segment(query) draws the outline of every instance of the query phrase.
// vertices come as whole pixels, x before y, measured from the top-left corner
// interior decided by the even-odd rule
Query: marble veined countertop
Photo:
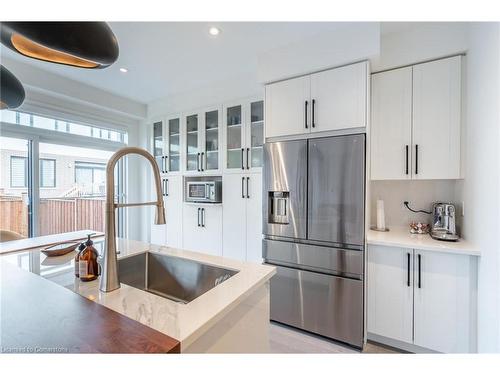
[[[428,234],[411,234],[408,228],[402,227],[391,227],[388,232],[382,232],[371,230],[367,230],[367,241],[368,245],[377,245],[417,249],[466,255],[480,256],[480,251],[469,242],[463,239],[460,239],[455,242],[435,240]]]
[[[180,303],[122,284],[120,289],[107,293],[99,292],[99,279],[89,282],[82,282],[74,276],[74,252],[60,257],[47,257],[37,249],[22,251],[1,256],[0,260],[15,264],[21,268],[40,275],[89,299],[165,334],[181,342],[181,346],[187,347],[209,329],[222,317],[269,280],[276,272],[274,267],[255,263],[243,262],[221,257],[118,238],[117,247],[120,253],[117,257],[122,258],[149,251],[193,260],[220,267],[238,270],[238,273],[187,304]],[[98,250],[102,249],[102,242],[95,241],[95,245]]]

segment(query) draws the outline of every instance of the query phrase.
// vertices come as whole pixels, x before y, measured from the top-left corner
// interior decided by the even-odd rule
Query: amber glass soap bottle
[[[90,281],[94,280],[98,277],[99,273],[99,266],[97,261],[98,257],[98,252],[93,246],[93,242],[88,234],[88,239],[85,243],[85,249],[81,251],[78,261],[79,271],[79,276],[81,281]]]

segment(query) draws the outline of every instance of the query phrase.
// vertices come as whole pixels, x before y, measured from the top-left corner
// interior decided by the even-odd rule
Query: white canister
[[[379,199],[378,199],[376,203],[376,226],[378,230],[385,230],[385,218],[384,205],[384,201]]]

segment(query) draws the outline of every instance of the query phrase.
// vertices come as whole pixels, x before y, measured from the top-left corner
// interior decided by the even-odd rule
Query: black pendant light
[[[118,41],[106,22],[2,22],[0,35],[2,44],[23,55],[40,60],[84,68],[94,69],[105,68],[117,60],[119,53]]]
[[[2,65],[0,65],[0,109],[13,109],[19,107],[23,102],[25,98],[25,91],[20,81],[8,70]]]

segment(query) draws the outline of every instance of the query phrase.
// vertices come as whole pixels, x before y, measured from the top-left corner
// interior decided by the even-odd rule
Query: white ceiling
[[[346,24],[337,22],[249,22],[220,23],[170,22],[114,22],[110,25],[118,39],[120,50],[119,60],[112,66],[102,70],[87,70],[58,65],[27,58],[5,48],[1,49],[3,55],[60,75],[142,103],[147,103],[174,93],[185,92],[217,82],[234,78],[238,80],[246,79],[255,81],[258,55],[264,52],[311,37],[316,34],[331,31]],[[219,26],[221,33],[216,37],[209,35],[208,30],[211,25]],[[387,25],[387,32],[393,32],[405,27],[404,23]],[[124,74],[119,71],[120,66],[129,69],[128,73]]]

